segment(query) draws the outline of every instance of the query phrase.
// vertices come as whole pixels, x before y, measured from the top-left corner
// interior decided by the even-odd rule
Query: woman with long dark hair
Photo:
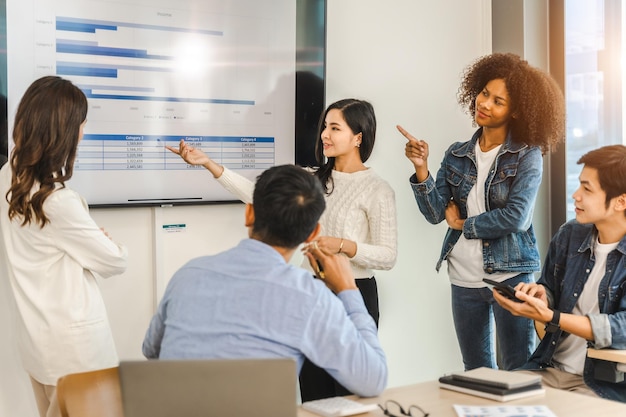
[[[117,366],[118,359],[103,300],[96,281],[96,275],[103,278],[122,273],[126,267],[127,250],[114,242],[89,216],[86,202],[65,184],[72,176],[78,143],[82,138],[88,108],[86,96],[69,81],[55,76],[46,76],[33,82],[22,97],[16,113],[13,134],[14,145],[9,160],[0,171],[0,248],[6,255],[8,276],[17,309],[18,323],[18,343],[23,365],[30,378],[41,417],[60,417],[55,391],[58,378],[67,374]]]

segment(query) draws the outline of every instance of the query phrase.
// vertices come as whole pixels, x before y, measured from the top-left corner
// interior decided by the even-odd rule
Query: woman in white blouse
[[[64,184],[71,178],[78,144],[82,137],[87,113],[87,101],[82,91],[68,81],[54,76],[47,76],[33,82],[23,96],[16,113],[13,133],[14,145],[9,161],[0,169],[0,248],[8,261],[6,267],[17,311],[17,339],[23,365],[31,380],[40,416],[52,417],[60,416],[55,390],[58,378],[67,374],[117,366],[118,360],[102,297],[96,281],[96,275],[104,278],[121,273],[127,268],[127,250],[114,242],[99,228],[90,216],[85,201]]]

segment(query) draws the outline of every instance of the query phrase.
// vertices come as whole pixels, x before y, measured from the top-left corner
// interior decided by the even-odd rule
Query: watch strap
[[[560,329],[560,311],[556,310],[553,310],[553,316],[550,322],[546,323],[545,330],[546,332],[553,333]]]

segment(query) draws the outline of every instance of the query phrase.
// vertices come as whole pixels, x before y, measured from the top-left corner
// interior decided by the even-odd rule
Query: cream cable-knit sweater
[[[394,190],[371,169],[351,173],[333,171],[334,191],[326,197],[327,207],[320,220],[321,228],[321,236],[329,236],[353,240],[357,245],[357,253],[350,261],[355,278],[369,278],[374,275],[373,270],[389,270],[395,265],[397,254],[397,222]],[[251,203],[255,183],[225,167],[224,172],[217,180],[226,189],[246,203]],[[306,257],[302,266],[310,269]]]

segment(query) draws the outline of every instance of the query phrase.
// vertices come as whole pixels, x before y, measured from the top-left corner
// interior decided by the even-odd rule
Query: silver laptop
[[[295,417],[297,413],[297,377],[295,361],[290,359],[221,359],[217,360],[161,360],[121,361],[119,368],[119,372],[123,406],[125,417],[188,417],[231,416],[236,417],[252,416]]]

